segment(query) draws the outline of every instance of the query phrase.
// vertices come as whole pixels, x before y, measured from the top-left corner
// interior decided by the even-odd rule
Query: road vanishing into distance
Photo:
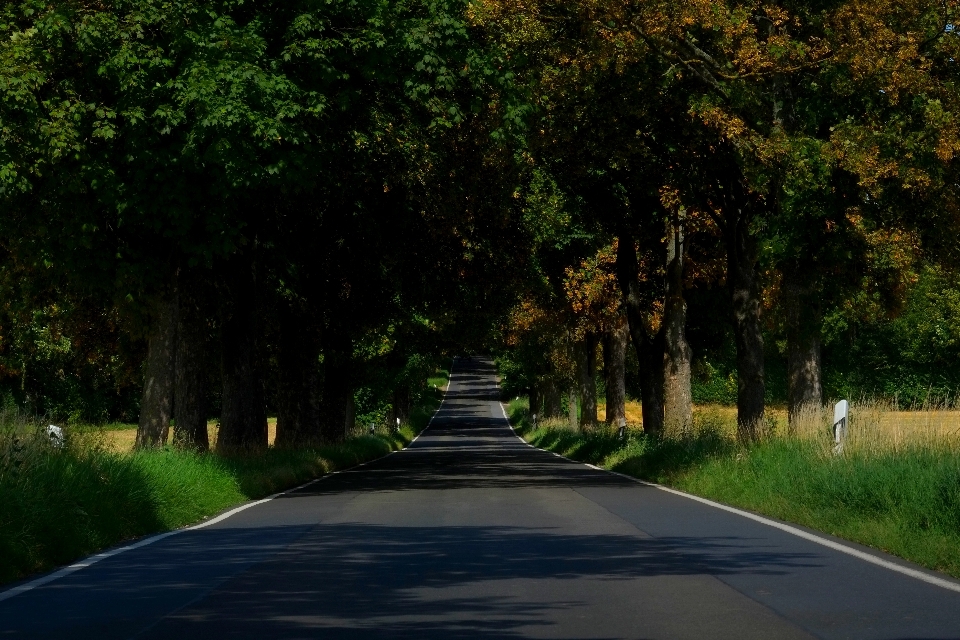
[[[109,557],[41,585],[0,596],[0,638],[396,638],[454,640],[473,638],[738,638],[865,638],[906,639],[960,638],[960,592],[923,581],[740,515],[532,448],[514,435],[503,416],[493,364],[480,358],[457,360],[447,397],[431,425],[408,449],[258,504],[201,529],[184,531]],[[869,550],[872,555],[910,569],[910,564]]]

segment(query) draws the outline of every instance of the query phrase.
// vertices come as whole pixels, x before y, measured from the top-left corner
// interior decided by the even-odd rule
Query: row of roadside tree
[[[723,333],[733,344],[739,436],[752,441],[764,426],[770,326],[782,337],[790,411],[822,401],[822,341],[838,323],[883,318],[899,311],[924,268],[950,283],[957,263],[958,187],[954,157],[959,148],[956,2],[842,0],[818,3],[555,1],[343,1],[29,0],[0,9],[0,239],[3,291],[1,372],[16,399],[42,409],[46,386],[33,382],[27,345],[50,345],[70,354],[54,378],[80,377],[133,396],[141,448],[164,442],[171,420],[180,446],[207,449],[207,417],[219,416],[221,449],[259,449],[267,445],[266,411],[278,414],[277,444],[293,446],[341,439],[360,414],[388,405],[391,419],[402,418],[425,363],[441,353],[505,347],[542,414],[560,413],[562,396],[574,389],[584,424],[596,423],[595,368],[603,360],[609,421],[621,417],[627,369],[633,365],[647,431],[690,424],[695,361],[689,334]]]

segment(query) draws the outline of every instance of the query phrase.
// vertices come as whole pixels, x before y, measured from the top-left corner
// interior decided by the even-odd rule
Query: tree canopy
[[[471,350],[497,353],[509,388],[529,393],[536,412],[560,416],[565,405],[586,429],[598,423],[597,390],[606,395],[608,422],[621,415],[625,392],[641,398],[646,431],[688,427],[697,399],[736,402],[741,439],[762,435],[767,402],[786,402],[791,412],[839,393],[953,392],[960,370],[952,361],[960,215],[956,155],[960,151],[957,4],[949,2],[650,2],[530,0],[326,0],[322,1],[28,0],[0,8],[0,374],[9,402],[79,420],[139,419],[138,446],[165,442],[172,420],[178,445],[206,449],[206,419],[219,417],[222,449],[265,448],[267,412],[278,414],[278,447],[339,440],[358,421],[404,418],[424,373],[438,358]],[[872,362],[877,375],[856,372],[845,353]]]

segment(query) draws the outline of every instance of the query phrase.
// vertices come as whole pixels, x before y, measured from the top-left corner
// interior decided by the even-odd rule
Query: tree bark
[[[531,416],[535,415],[539,418],[542,417],[542,407],[541,384],[539,381],[535,381],[530,385],[529,394],[529,413]]]
[[[209,448],[207,422],[205,378],[206,352],[206,318],[202,308],[202,294],[199,289],[198,274],[194,272],[181,271],[178,278],[179,310],[177,328],[176,362],[174,404],[174,443],[180,447],[206,452]]]
[[[176,346],[176,334],[178,310],[177,298],[175,292],[171,296],[159,302],[156,325],[148,340],[148,350],[139,421],[135,442],[136,448],[141,449],[165,445],[170,423],[174,389],[174,370]]]
[[[685,334],[687,307],[683,294],[684,242],[683,221],[677,218],[668,227],[667,239],[666,290],[663,318],[664,352],[663,366],[664,370],[664,428],[676,432],[686,432],[692,425],[691,365],[692,352]]]
[[[646,329],[638,279],[638,260],[632,237],[621,235],[618,241],[617,264],[618,280],[627,316],[629,331],[640,364],[640,379],[643,425],[644,431],[655,435],[663,431],[662,378],[662,351],[657,340],[651,337]]]
[[[788,419],[791,427],[795,426],[795,419],[805,407],[811,406],[819,408],[822,403],[820,340],[820,328],[821,322],[819,298],[811,288],[803,284],[800,271],[794,264],[783,269],[782,298],[786,322],[788,391]]]
[[[603,336],[603,353],[606,396],[605,400],[606,408],[605,423],[615,426],[619,425],[621,419],[626,419],[625,410],[626,393],[625,388],[625,360],[626,350],[630,337],[626,318],[622,314],[617,317],[616,324],[605,332]]]
[[[761,431],[764,419],[765,397],[764,345],[760,321],[760,300],[757,271],[757,251],[756,241],[749,232],[748,223],[744,216],[740,216],[726,229],[727,243],[727,281],[732,300],[734,332],[737,355],[738,394],[737,398],[738,418],[738,436],[743,442],[755,441]]]
[[[549,378],[543,384],[543,418],[558,418],[562,416],[562,398],[560,388],[555,379]]]
[[[222,330],[222,358],[223,380],[222,404],[217,449],[224,451],[250,451],[265,449],[268,443],[264,396],[263,373],[259,355],[258,340],[259,336],[257,282],[254,264],[240,256],[234,263],[230,286],[231,303],[228,316],[224,320]]]
[[[578,390],[580,401],[579,427],[588,429],[596,427],[598,422],[597,413],[596,382],[596,335],[590,331],[575,347],[577,358]]]
[[[349,338],[339,332],[328,328],[326,332],[326,344],[324,350],[324,366],[321,423],[322,438],[325,443],[337,443],[344,440],[349,416],[349,405],[352,401],[353,388],[352,381],[352,346]],[[394,412],[401,407],[394,405]]]
[[[397,384],[393,391],[392,397],[390,414],[394,426],[397,418],[402,423],[408,422],[411,412],[411,392],[408,384],[404,381]]]
[[[320,348],[317,334],[301,310],[282,302],[279,311],[279,341],[278,358],[277,431],[275,445],[279,447],[307,446],[319,443],[321,439],[320,422],[320,395],[319,362]]]
[[[347,396],[345,403],[344,416],[344,429],[345,435],[351,434],[355,428],[356,424],[355,405],[355,399],[352,393]]]
[[[578,415],[578,408],[577,385],[575,385],[570,387],[568,398],[568,417],[570,428],[577,429],[579,424]]]

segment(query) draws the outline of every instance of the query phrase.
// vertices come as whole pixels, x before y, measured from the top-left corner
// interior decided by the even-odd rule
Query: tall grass
[[[408,424],[397,430],[381,427],[374,434],[358,432],[341,444],[308,449],[288,450],[271,448],[257,455],[222,456],[212,453],[200,454],[169,448],[128,453],[112,449],[101,431],[81,428],[68,429],[64,447],[54,447],[43,431],[41,423],[16,415],[0,416],[0,508],[0,583],[65,563],[124,540],[188,525],[246,500],[260,498],[324,474],[370,460],[405,446],[421,431],[440,402],[441,392],[432,390],[415,409]]]
[[[840,455],[834,454],[831,434],[832,408],[811,408],[790,428],[785,424],[772,424],[761,442],[746,446],[737,443],[730,413],[719,411],[697,411],[693,430],[652,440],[638,430],[629,431],[626,441],[619,441],[615,431],[603,428],[584,434],[558,422],[531,426],[523,399],[510,404],[510,416],[526,439],[537,446],[639,478],[666,484],[701,496],[794,522],[887,551],[928,567],[960,577],[960,440],[956,433],[957,420],[951,409],[932,407],[905,415],[882,403],[858,402],[851,409],[849,436]]]

